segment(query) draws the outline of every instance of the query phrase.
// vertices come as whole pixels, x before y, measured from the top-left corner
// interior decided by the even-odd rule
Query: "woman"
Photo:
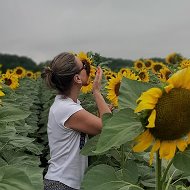
[[[102,75],[102,71],[100,67],[98,67],[93,85],[93,95],[99,111],[99,117],[98,117],[83,109],[78,98],[79,93],[82,86],[87,84],[90,69],[89,66],[82,62],[71,53],[61,53],[52,60],[49,67],[45,68],[42,77],[50,87],[56,89],[58,93],[55,98],[55,100],[51,107],[49,112],[47,133],[49,142],[50,154],[49,167],[44,180],[44,190],[69,190],[80,189],[80,185],[87,167],[88,162],[87,157],[80,154],[80,150],[86,141],[86,135],[84,134],[96,135],[100,133],[102,128],[102,121],[101,119],[103,114],[111,112],[103,97],[100,92]]]

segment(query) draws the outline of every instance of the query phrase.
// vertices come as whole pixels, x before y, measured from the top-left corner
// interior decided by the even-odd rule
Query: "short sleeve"
[[[75,113],[83,109],[83,107],[78,103],[76,103],[72,101],[62,101],[64,102],[60,102],[58,106],[57,104],[56,110],[54,110],[54,114],[56,121],[60,126],[61,127],[68,129],[68,128],[64,126],[66,121]]]

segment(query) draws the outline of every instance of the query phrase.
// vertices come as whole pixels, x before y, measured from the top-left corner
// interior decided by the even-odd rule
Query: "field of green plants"
[[[151,59],[141,59],[135,60],[132,67],[119,68],[117,72],[109,68],[107,62],[101,62],[91,53],[80,52],[76,55],[84,62],[90,65],[90,73],[88,85],[82,87],[80,97],[81,104],[85,109],[94,114],[98,114],[97,108],[93,99],[91,91],[97,65],[103,68],[102,93],[108,103],[114,107],[112,114],[105,114],[103,118],[103,128],[101,134],[93,137],[90,136],[85,146],[81,151],[81,154],[89,156],[89,166],[84,178],[81,189],[86,190],[141,190],[145,189],[150,190],[179,190],[190,189],[190,74],[190,60],[177,53],[173,53],[167,56],[163,62],[159,62]],[[41,72],[35,72],[29,71],[21,67],[8,70],[0,75],[0,181],[0,189],[5,190],[43,190],[43,173],[48,165],[49,153],[48,143],[46,129],[49,109],[54,99],[56,92],[47,88],[40,76]]]

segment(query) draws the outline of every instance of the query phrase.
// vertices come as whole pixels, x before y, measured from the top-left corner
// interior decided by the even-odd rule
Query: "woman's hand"
[[[93,87],[92,90],[93,94],[98,92],[99,94],[101,90],[102,72],[103,74],[103,72],[101,68],[99,67],[98,66],[95,78],[93,83]]]

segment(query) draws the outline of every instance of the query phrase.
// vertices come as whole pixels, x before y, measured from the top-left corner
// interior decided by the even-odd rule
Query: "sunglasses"
[[[79,70],[77,73],[79,73],[84,69],[85,69],[88,76],[89,76],[90,72],[90,65],[84,62],[81,63],[83,63],[83,67],[80,69]]]

